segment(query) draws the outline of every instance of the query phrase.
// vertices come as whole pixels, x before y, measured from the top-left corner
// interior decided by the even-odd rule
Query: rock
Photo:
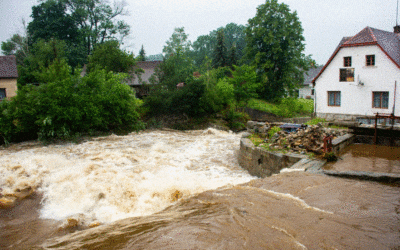
[[[247,124],[247,128],[251,129],[255,129],[254,128],[257,123],[258,122],[252,121],[248,121]]]

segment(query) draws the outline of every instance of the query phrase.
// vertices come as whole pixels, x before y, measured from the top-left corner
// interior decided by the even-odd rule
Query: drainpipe
[[[394,92],[394,96],[393,111],[393,116],[395,116],[395,109],[396,99],[396,95],[397,81],[395,81]]]
[[[314,95],[314,118],[316,118],[317,103],[317,93],[315,89],[315,83],[313,83]]]

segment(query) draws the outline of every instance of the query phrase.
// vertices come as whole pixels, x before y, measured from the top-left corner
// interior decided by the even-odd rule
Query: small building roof
[[[373,28],[367,26],[367,27],[360,31],[359,33],[352,37],[344,37],[341,41],[336,49],[328,61],[322,69],[318,74],[312,81],[314,83],[334,58],[341,48],[361,46],[376,45],[383,51],[398,68],[400,68],[400,34],[392,32],[385,31]]]
[[[303,85],[307,86],[312,83],[312,81],[318,74],[321,70],[322,70],[323,66],[320,66],[311,68],[306,72],[304,72],[304,80]]]
[[[135,66],[136,67],[138,67],[144,69],[154,69],[164,61],[138,61]]]
[[[0,56],[0,78],[18,78],[18,73],[17,69],[16,58],[14,55],[9,55],[11,56]]]

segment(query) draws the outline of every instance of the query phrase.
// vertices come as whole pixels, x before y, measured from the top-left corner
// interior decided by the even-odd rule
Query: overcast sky
[[[198,36],[207,34],[211,31],[232,22],[245,25],[249,19],[255,16],[257,6],[263,4],[266,0],[193,0],[189,1],[179,0],[125,0],[128,4],[127,8],[130,14],[124,18],[131,27],[132,35],[125,45],[137,55],[143,43],[146,55],[151,55],[161,53],[166,41],[171,37],[175,27],[184,27],[191,41],[195,41]],[[396,22],[396,8],[397,0],[278,0],[290,6],[291,11],[296,11],[303,27],[306,46],[305,54],[312,54],[312,58],[316,60],[318,64],[325,64],[331,55],[343,36],[353,36],[367,26],[392,32]],[[30,22],[31,7],[38,4],[38,0],[0,0],[0,42],[8,39],[15,33],[23,31],[21,19]]]

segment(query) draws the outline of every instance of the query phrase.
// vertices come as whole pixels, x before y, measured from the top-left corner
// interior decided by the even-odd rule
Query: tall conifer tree
[[[217,68],[226,66],[227,64],[227,51],[226,47],[224,43],[224,33],[223,29],[219,29],[217,33],[217,43],[214,52],[213,56],[212,63],[213,68]]]

